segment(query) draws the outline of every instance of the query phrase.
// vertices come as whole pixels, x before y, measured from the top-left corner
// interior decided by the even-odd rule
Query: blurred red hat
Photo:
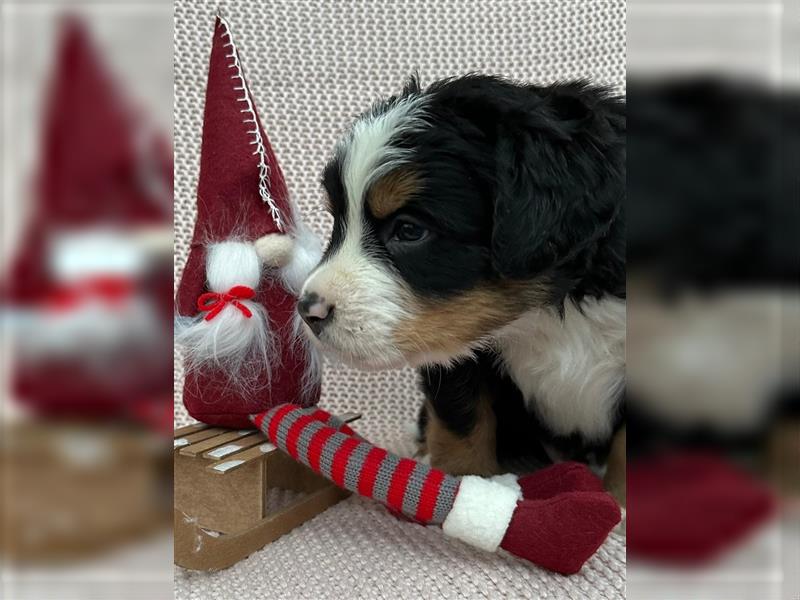
[[[60,39],[43,122],[40,161],[34,189],[34,204],[17,253],[10,266],[4,296],[16,304],[37,301],[49,293],[54,284],[50,256],[53,234],[65,231],[76,232],[101,226],[120,228],[157,225],[166,227],[172,216],[172,154],[170,144],[148,127],[147,122],[121,97],[119,89],[104,67],[81,20],[70,15],[61,22]]]

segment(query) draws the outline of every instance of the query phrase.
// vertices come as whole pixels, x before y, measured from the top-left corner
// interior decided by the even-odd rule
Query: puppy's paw
[[[294,241],[290,235],[277,233],[273,233],[264,236],[258,239],[254,242],[254,246],[258,255],[267,266],[274,267],[284,267],[291,259],[294,248]]]

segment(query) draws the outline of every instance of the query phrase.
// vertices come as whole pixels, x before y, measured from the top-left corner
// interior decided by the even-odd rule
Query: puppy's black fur
[[[583,82],[562,83],[549,86],[518,85],[496,77],[475,75],[437,82],[423,91],[414,77],[401,94],[373,107],[372,113],[383,112],[408,95],[426,95],[426,119],[432,126],[394,142],[398,148],[413,147],[414,167],[424,185],[402,211],[385,219],[375,219],[366,209],[364,216],[373,231],[364,241],[375,253],[384,255],[418,294],[445,298],[488,280],[549,278],[553,305],[560,306],[568,297],[578,302],[586,296],[625,296],[624,184],[625,180],[625,103],[606,89]],[[326,166],[322,182],[328,193],[334,218],[334,231],[325,255],[329,256],[342,242],[347,217],[341,158],[337,156]],[[386,247],[400,219],[417,222],[431,233],[424,243],[397,248]]]
[[[369,252],[390,264],[418,296],[445,300],[480,285],[498,286],[503,282],[546,281],[546,304],[563,313],[565,301],[581,302],[584,298],[625,297],[625,104],[607,89],[579,81],[542,86],[518,84],[492,76],[472,75],[437,82],[423,90],[413,78],[401,94],[373,107],[372,114],[379,114],[409,96],[425,96],[424,117],[429,127],[397,136],[392,145],[412,151],[412,169],[422,184],[400,211],[380,220],[364,209],[368,230],[362,241]],[[498,458],[511,459],[525,454],[548,460],[539,443],[543,440],[566,456],[588,460],[604,454],[607,444],[588,443],[578,435],[555,437],[527,407],[518,388],[498,365],[498,357],[488,349],[451,367],[424,367],[420,372],[424,391],[439,421],[456,435],[466,435],[475,425],[475,409],[480,390],[490,389],[497,422]],[[335,156],[322,176],[336,222],[326,258],[339,246],[347,225],[341,157]],[[421,239],[408,244],[397,242],[398,227],[409,223],[425,233]],[[618,423],[622,418],[621,397],[615,408]]]

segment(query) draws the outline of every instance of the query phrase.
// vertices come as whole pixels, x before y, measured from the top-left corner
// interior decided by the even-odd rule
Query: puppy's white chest
[[[498,332],[496,337],[502,359],[509,374],[523,393],[530,410],[534,411],[555,434],[564,436],[579,432],[588,441],[605,441],[612,433],[615,403],[624,386],[625,366],[625,301],[617,299],[589,299],[581,303],[580,308],[570,301],[566,301],[563,319],[554,311],[547,309],[532,310]]]

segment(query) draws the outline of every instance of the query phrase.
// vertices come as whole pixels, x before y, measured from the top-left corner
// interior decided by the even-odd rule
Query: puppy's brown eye
[[[416,242],[425,238],[428,233],[427,229],[416,223],[408,221],[398,221],[395,226],[394,230],[393,239],[402,242]]]

